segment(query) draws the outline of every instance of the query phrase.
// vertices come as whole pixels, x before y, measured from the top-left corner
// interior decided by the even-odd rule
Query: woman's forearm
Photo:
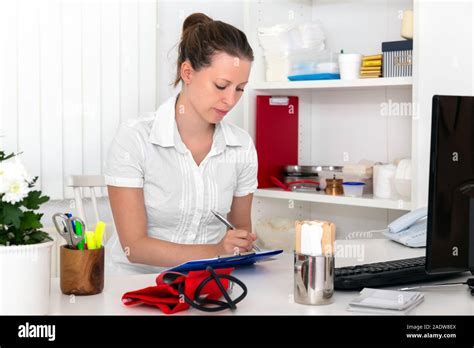
[[[163,267],[172,267],[191,260],[217,257],[218,250],[216,244],[180,244],[156,239],[147,236],[136,240],[129,246],[123,246],[123,249],[127,256],[130,262]]]

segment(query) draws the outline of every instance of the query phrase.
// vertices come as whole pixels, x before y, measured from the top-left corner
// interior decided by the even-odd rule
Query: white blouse
[[[110,146],[104,172],[107,185],[125,187],[143,188],[148,227],[147,236],[180,244],[209,244],[217,243],[225,236],[226,228],[210,211],[215,210],[225,215],[229,212],[234,197],[240,197],[253,193],[257,187],[257,155],[252,139],[246,131],[224,120],[216,124],[211,150],[198,167],[191,152],[182,141],[175,121],[175,105],[178,95],[168,99],[151,117],[132,119],[121,125],[115,138]],[[160,273],[164,268],[132,263],[128,260],[120,243],[116,232],[106,245],[106,266],[108,274]]]

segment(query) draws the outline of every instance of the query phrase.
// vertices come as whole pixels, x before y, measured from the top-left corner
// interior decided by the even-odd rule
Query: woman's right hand
[[[217,254],[220,255],[234,254],[238,247],[239,252],[244,252],[251,251],[253,247],[253,243],[257,238],[256,234],[243,230],[236,229],[234,230],[228,230],[226,234],[222,240],[217,244]]]

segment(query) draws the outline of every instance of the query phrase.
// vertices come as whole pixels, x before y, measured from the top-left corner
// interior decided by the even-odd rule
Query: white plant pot
[[[19,315],[27,314],[38,315],[43,315],[49,312],[51,273],[51,251],[54,241],[45,242],[31,245],[9,246],[0,246],[0,315],[10,314]]]

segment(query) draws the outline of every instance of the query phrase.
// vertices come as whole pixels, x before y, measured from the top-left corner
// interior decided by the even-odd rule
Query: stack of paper
[[[360,71],[360,78],[374,78],[382,76],[382,54],[375,54],[377,55],[365,56],[362,59],[362,65]]]
[[[353,300],[349,304],[348,311],[376,314],[405,314],[422,302],[424,300],[424,296],[421,292],[407,291],[381,290],[369,288],[364,288],[360,293],[359,297]]]

